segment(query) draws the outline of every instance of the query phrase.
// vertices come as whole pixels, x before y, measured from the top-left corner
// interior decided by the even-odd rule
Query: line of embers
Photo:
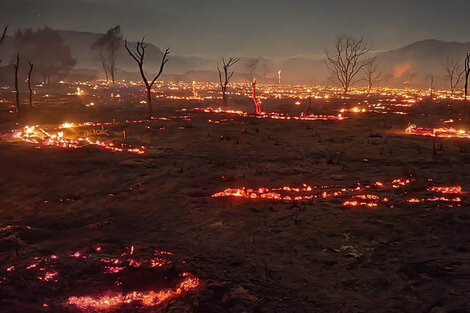
[[[432,180],[428,179],[428,186],[418,188],[410,186],[416,181],[413,177],[395,179],[390,183],[376,182],[370,185],[366,185],[359,183],[351,187],[325,186],[316,186],[304,184],[300,187],[292,187],[288,186],[271,188],[267,188],[263,187],[254,189],[244,187],[238,188],[230,188],[212,195],[212,198],[230,197],[251,200],[260,200],[290,202],[307,202],[311,203],[315,200],[328,199],[342,199],[343,206],[350,207],[361,207],[376,208],[380,205],[384,205],[392,208],[404,201],[410,204],[428,203],[432,202],[438,205],[443,205],[451,207],[456,206],[461,206],[462,200],[467,193],[463,191],[461,186],[434,186]]]
[[[131,307],[135,309],[147,307],[159,307],[174,299],[185,296],[189,292],[194,291],[200,284],[199,278],[185,270],[186,261],[179,259],[170,252],[157,250],[150,251],[142,250],[134,250],[134,246],[127,247],[120,253],[116,253],[114,248],[107,249],[97,246],[85,252],[76,251],[66,255],[59,256],[54,254],[44,257],[35,257],[18,264],[6,266],[0,273],[0,294],[11,300],[13,307],[19,290],[24,290],[21,295],[21,302],[30,303],[29,309],[39,306],[43,312],[74,312],[78,309],[84,311],[102,311],[117,310],[124,307]],[[41,296],[46,296],[41,302],[37,302]],[[3,303],[8,308],[9,300]],[[144,276],[151,279],[143,279]],[[67,295],[69,291],[72,295]]]

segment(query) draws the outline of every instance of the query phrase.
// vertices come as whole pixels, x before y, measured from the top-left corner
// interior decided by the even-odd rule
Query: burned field
[[[469,225],[469,140],[464,132],[449,130],[459,119],[462,101],[443,97],[430,101],[406,97],[356,94],[348,98],[319,96],[313,99],[289,97],[263,99],[263,115],[255,115],[252,101],[241,92],[233,95],[229,108],[220,108],[220,100],[209,96],[185,97],[175,92],[157,98],[153,120],[145,120],[145,108],[130,87],[113,93],[86,90],[87,95],[51,91],[29,116],[13,119],[6,104],[1,115],[0,167],[2,191],[0,225],[0,311],[5,312],[435,312],[470,309]]]

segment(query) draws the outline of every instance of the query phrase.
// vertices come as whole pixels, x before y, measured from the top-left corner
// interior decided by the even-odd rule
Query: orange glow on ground
[[[199,279],[188,273],[183,273],[181,277],[185,277],[183,281],[178,284],[176,288],[172,289],[167,289],[156,291],[152,291],[144,292],[136,291],[124,294],[118,293],[103,296],[95,297],[88,296],[84,297],[70,297],[67,302],[68,305],[72,305],[84,310],[92,309],[99,310],[107,310],[126,304],[136,303],[145,306],[155,306],[173,298],[178,297],[189,291],[196,289],[200,284]]]
[[[398,203],[404,203],[401,196],[399,201],[396,198],[396,191],[415,182],[414,178],[398,178],[389,183],[376,182],[369,185],[363,185],[357,182],[356,187],[345,188],[334,186],[315,186],[304,184],[300,187],[288,187],[270,188],[262,187],[257,189],[244,187],[238,188],[230,188],[213,194],[211,198],[222,198],[226,197],[246,199],[247,200],[288,202],[305,201],[309,201],[327,199],[341,198],[343,206],[350,207],[361,207],[376,208],[382,205],[393,207]],[[409,198],[406,203],[438,202],[447,203],[462,203],[462,197],[441,197],[430,195],[426,197],[417,197]],[[440,187],[432,186],[425,189],[421,188],[421,192],[461,195],[466,195],[461,186],[448,186]],[[360,193],[365,191],[373,191],[381,194]],[[404,189],[403,193],[409,195],[410,191]]]
[[[296,116],[292,116],[279,113],[270,113],[262,112],[256,115],[248,113],[243,111],[226,109],[218,108],[219,109],[205,108],[196,108],[192,110],[198,112],[221,114],[225,114],[236,115],[242,117],[265,118],[280,120],[291,120],[314,121],[341,121],[347,119],[340,114],[336,115],[306,115],[304,114]]]

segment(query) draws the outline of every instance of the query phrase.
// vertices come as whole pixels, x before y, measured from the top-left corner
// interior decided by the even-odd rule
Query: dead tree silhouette
[[[168,57],[170,48],[167,48],[162,58],[160,68],[158,72],[151,81],[149,81],[144,71],[144,62],[147,45],[144,41],[144,37],[140,42],[136,42],[135,48],[135,52],[131,51],[128,46],[127,39],[125,42],[125,47],[131,57],[135,60],[138,65],[141,76],[146,88],[147,94],[147,99],[148,113],[147,118],[150,119],[152,118],[152,98],[151,91],[153,86],[157,80],[161,75],[163,73],[164,67],[168,61]]]
[[[219,80],[222,92],[223,101],[224,105],[227,105],[227,96],[226,94],[228,85],[230,80],[234,74],[234,71],[229,71],[231,67],[232,67],[241,60],[240,59],[239,57],[230,57],[227,62],[224,57],[223,59],[222,57],[223,71],[219,68],[219,63],[217,63],[217,68],[219,75]]]

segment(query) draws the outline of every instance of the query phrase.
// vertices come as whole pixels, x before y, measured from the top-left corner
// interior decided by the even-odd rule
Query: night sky
[[[363,36],[373,43],[375,49],[381,50],[397,48],[417,40],[432,39],[466,42],[470,41],[470,0],[464,0],[355,0],[232,0],[83,0],[0,0],[0,24],[9,24],[13,29],[46,25],[59,29],[102,32],[115,25],[120,24],[126,37],[134,41],[145,33],[147,40],[161,46],[171,45],[174,54],[207,56],[230,55],[278,57],[321,54],[324,48],[339,34],[349,33],[355,36]]]

